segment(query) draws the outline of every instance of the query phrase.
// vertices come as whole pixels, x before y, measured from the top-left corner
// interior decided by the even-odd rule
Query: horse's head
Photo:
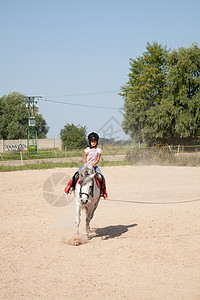
[[[81,199],[82,204],[86,204],[87,203],[90,196],[93,197],[94,178],[95,174],[95,172],[94,174],[82,176],[79,181],[80,188],[80,192],[79,196]]]

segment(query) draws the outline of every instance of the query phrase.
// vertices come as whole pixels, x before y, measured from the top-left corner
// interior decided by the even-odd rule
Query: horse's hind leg
[[[91,214],[90,220],[92,220],[92,219],[94,215],[94,213],[99,203],[99,202],[98,200],[95,204]]]

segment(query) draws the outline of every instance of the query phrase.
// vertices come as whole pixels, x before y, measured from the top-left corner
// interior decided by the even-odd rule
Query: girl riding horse
[[[76,173],[86,164],[90,164],[94,168],[96,173],[100,173],[103,177],[103,175],[101,171],[98,166],[98,163],[100,159],[102,151],[99,147],[97,147],[99,139],[99,137],[97,133],[93,132],[88,135],[88,146],[84,151],[84,157],[83,159],[84,165],[81,166],[68,183],[66,188],[65,189],[65,193],[67,194],[74,189],[73,183],[74,181],[73,179]],[[102,193],[105,200],[108,196],[107,194],[105,181],[104,179],[104,184],[102,188]]]

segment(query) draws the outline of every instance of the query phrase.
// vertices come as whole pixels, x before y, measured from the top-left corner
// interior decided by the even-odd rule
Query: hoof
[[[80,238],[76,237],[75,239],[74,237],[73,246],[77,246],[81,245],[81,241]]]

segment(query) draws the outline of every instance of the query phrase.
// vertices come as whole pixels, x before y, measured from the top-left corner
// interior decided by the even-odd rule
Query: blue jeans
[[[98,166],[95,166],[94,168],[96,172],[101,174],[102,175],[103,175],[101,171]]]
[[[94,168],[95,172],[100,173],[102,175],[103,175],[101,171],[98,166],[95,166]],[[78,172],[84,165],[83,165],[76,171]]]

